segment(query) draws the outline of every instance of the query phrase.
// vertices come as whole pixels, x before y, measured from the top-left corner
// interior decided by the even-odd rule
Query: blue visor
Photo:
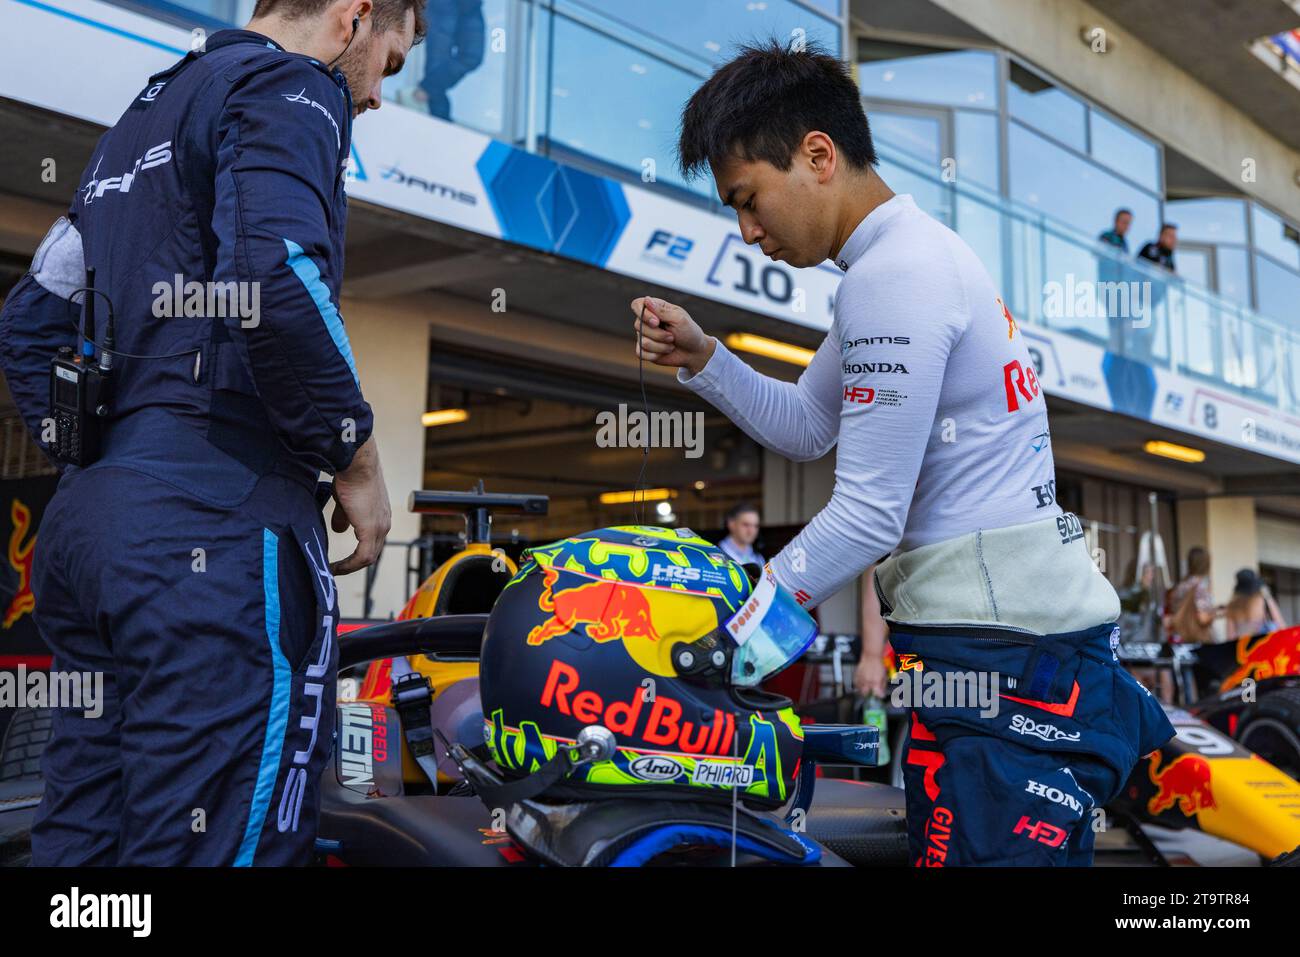
[[[781,671],[803,654],[817,636],[818,628],[815,621],[775,579],[770,564],[764,568],[762,577],[738,612],[722,626],[736,647],[732,657],[731,682],[734,686],[752,687]]]

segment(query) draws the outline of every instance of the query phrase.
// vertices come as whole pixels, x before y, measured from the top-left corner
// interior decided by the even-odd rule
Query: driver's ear
[[[835,162],[835,153],[833,143],[827,135],[819,131],[810,131],[806,136],[803,145],[808,154],[809,161],[818,175],[819,180],[823,180],[833,171]]]

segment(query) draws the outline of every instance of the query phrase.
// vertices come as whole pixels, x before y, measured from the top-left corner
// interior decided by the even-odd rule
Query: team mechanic
[[[309,862],[316,830],[319,780],[333,735],[337,608],[333,575],[354,572],[377,560],[392,518],[371,423],[338,307],[346,211],[344,182],[353,117],[380,105],[382,79],[396,72],[425,29],[422,0],[260,0],[246,29],[222,31],[146,84],[95,149],[69,214],[50,232],[0,318],[0,359],[26,423],[39,435],[48,406],[51,354],[74,340],[73,323],[87,266],[116,316],[114,372],[101,458],[86,468],[66,468],[42,524],[35,567],[36,623],[54,653],[55,668],[104,673],[106,709],[100,720],[59,709],[44,761],[45,794],[33,828],[33,862],[39,865],[292,864]],[[159,289],[197,282],[238,295],[257,310],[161,309]],[[321,510],[331,493],[320,471],[333,473],[334,529],[356,532],[357,549],[330,569]],[[107,305],[100,301],[97,328],[102,339]]]
[[[880,560],[874,579],[903,669],[998,681],[994,715],[949,699],[912,708],[905,768],[910,857],[918,865],[1089,864],[1092,860],[1094,809],[1117,794],[1138,758],[1166,741],[1174,731],[1154,699],[1121,669],[1113,654],[1119,598],[1090,558],[1078,519],[1058,507],[1044,396],[1021,333],[975,254],[960,238],[883,183],[856,85],[839,60],[816,49],[793,53],[775,43],[747,48],[704,83],[682,111],[680,165],[688,177],[709,165],[724,203],[736,209],[742,239],[794,267],[814,267],[830,257],[844,274],[834,300],[833,326],[795,385],[760,375],[708,335],[681,308],[654,298],[633,300],[639,348],[720,409],[760,444],[798,462],[817,459],[839,443],[832,499],[771,563],[778,581],[806,606],[816,606]]]

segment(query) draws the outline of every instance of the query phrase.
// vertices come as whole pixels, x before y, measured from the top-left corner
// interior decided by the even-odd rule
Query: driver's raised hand
[[[699,373],[714,353],[716,339],[705,334],[685,310],[678,306],[653,297],[639,297],[631,301],[631,308],[635,316],[634,328],[638,334],[637,356],[643,355],[657,365],[685,368],[693,375]],[[641,318],[644,306],[644,327]]]

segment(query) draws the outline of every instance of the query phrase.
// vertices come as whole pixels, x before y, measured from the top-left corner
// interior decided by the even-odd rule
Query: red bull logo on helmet
[[[614,641],[630,637],[659,641],[659,636],[651,619],[649,598],[643,589],[615,581],[597,580],[555,593],[553,589],[559,578],[559,572],[553,568],[546,568],[544,574],[544,589],[538,599],[539,607],[551,614],[546,621],[530,630],[526,644],[537,646],[558,635],[568,634],[585,625],[586,637],[598,642]]]
[[[1183,816],[1192,817],[1200,810],[1216,808],[1211,783],[1211,766],[1208,760],[1196,754],[1180,755],[1162,769],[1158,768],[1161,758],[1161,752],[1150,755],[1148,772],[1150,779],[1156,786],[1156,793],[1148,802],[1148,812],[1153,815],[1158,815],[1177,805]]]

